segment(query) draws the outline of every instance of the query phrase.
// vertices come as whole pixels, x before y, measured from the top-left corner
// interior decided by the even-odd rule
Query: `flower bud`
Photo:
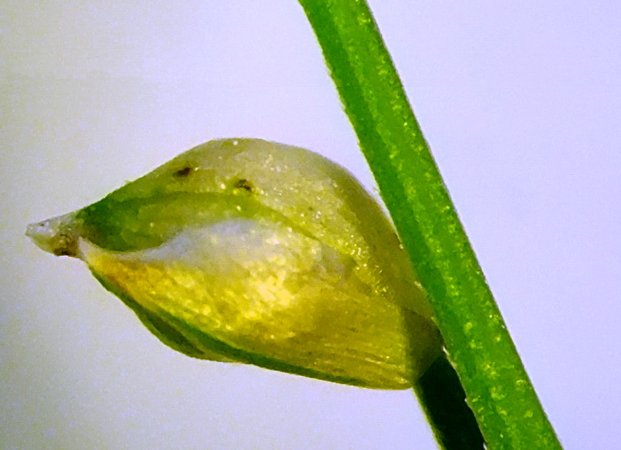
[[[253,139],[229,139],[208,142],[184,153],[150,173],[126,185],[93,204],[76,212],[28,226],[27,233],[44,251],[81,258],[106,289],[118,296],[163,343],[189,356],[211,360],[243,362],[290,373],[359,386],[388,389],[408,388],[438,355],[442,344],[424,295],[391,225],[379,206],[345,169],[305,149]]]

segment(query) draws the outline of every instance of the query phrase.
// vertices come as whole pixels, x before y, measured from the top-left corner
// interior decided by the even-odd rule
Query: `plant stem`
[[[365,0],[299,0],[316,35],[348,116],[356,132],[363,152],[374,174],[384,201],[390,212],[400,237],[430,301],[451,362],[458,374],[470,405],[489,448],[536,449],[560,448],[560,444],[542,408],[526,373],[453,206],[442,179],[406,97],[404,90]]]

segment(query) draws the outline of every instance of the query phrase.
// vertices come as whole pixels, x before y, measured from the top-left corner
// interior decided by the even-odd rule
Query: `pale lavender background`
[[[81,207],[194,145],[218,136],[259,136],[314,149],[349,167],[371,190],[373,185],[303,13],[295,1],[136,1],[132,2],[4,0],[0,9],[1,74],[0,120],[1,160],[0,381],[0,448],[13,449],[432,449],[433,441],[412,393],[363,390],[248,367],[196,361],[171,351],[153,338],[118,300],[105,292],[78,261],[54,258],[37,250],[23,235],[26,223]],[[621,222],[621,13],[617,1],[440,2],[375,0],[370,2],[458,209],[529,372],[566,449],[613,448],[621,439],[620,334]]]

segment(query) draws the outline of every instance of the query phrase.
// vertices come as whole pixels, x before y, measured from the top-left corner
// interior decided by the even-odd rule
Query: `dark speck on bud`
[[[191,173],[193,169],[191,167],[187,166],[184,167],[174,172],[173,175],[180,178],[187,177]]]
[[[253,188],[252,189],[252,185],[248,179],[242,178],[243,179],[239,179],[235,182],[234,187],[238,189],[242,189],[248,192],[252,192]]]

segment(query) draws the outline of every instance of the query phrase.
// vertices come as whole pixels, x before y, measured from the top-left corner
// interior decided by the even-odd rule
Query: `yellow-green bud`
[[[118,189],[100,201],[76,212],[28,226],[27,233],[44,251],[81,258],[104,287],[122,299],[163,343],[190,356],[212,360],[242,362],[305,376],[373,388],[396,389],[409,387],[440,353],[441,341],[422,291],[392,227],[379,206],[345,169],[308,150],[255,139],[229,139],[208,142],[182,154],[145,176]]]

